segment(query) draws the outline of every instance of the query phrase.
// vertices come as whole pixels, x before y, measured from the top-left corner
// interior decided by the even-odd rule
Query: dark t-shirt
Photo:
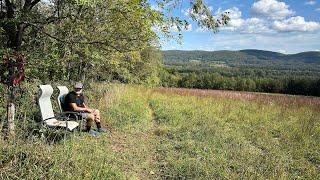
[[[79,107],[85,107],[84,104],[84,97],[81,93],[79,96],[74,92],[72,92],[74,91],[70,92],[66,95],[65,100],[65,106],[64,110],[67,111],[73,111],[72,106],[71,108],[70,103],[74,103]]]

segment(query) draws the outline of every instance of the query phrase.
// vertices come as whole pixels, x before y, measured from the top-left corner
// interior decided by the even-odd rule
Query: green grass
[[[42,137],[34,137],[32,141],[25,139],[26,134],[37,125],[38,114],[34,99],[38,90],[36,82],[29,84],[25,84],[28,90],[19,104],[17,115],[17,137],[9,140],[0,139],[0,179],[241,179],[319,179],[320,163],[320,109],[301,105],[297,106],[246,100],[239,100],[223,98],[179,95],[172,93],[159,93],[148,87],[117,84],[92,84],[86,87],[85,93],[88,100],[89,106],[99,109],[102,113],[102,120],[112,127],[112,133],[92,136],[85,133],[81,136],[69,134],[66,144],[61,141],[52,144],[44,142]]]
[[[300,178],[315,179],[319,178],[319,155],[320,149],[319,140],[320,136],[319,121],[320,113],[306,108],[288,107],[272,104],[266,104],[236,100],[212,98],[201,98],[194,96],[165,95],[157,93],[152,96],[152,106],[155,112],[159,126],[159,135],[163,141],[157,149],[161,149],[161,159],[163,163],[163,175],[170,178],[183,177],[191,179],[236,178],[234,179],[246,178],[259,179]]]

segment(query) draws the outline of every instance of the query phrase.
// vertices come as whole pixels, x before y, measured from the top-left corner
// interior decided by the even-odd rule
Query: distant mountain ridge
[[[165,62],[169,62],[173,60],[186,61],[190,60],[211,61],[223,61],[235,63],[241,63],[245,62],[250,63],[262,61],[280,61],[295,62],[320,64],[320,52],[317,51],[303,52],[295,54],[284,54],[276,52],[252,49],[246,49],[248,50],[232,51],[225,50],[217,51],[198,51],[200,50],[190,51],[174,50],[162,51],[163,59],[164,57]]]

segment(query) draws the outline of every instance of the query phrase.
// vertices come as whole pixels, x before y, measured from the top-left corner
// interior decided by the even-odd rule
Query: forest
[[[314,96],[320,96],[320,52],[307,52],[296,54],[287,55],[270,51],[252,50],[244,50],[240,51],[216,51],[212,52],[202,51],[162,51],[165,67],[165,71],[161,74],[162,86],[206,89],[232,90],[258,92],[292,94]]]

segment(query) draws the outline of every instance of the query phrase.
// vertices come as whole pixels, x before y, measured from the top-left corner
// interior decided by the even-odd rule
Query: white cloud
[[[232,50],[253,49],[269,50],[272,51],[286,53],[295,53],[319,49],[320,35],[319,33],[306,33],[302,34],[296,33],[281,34],[283,33],[273,34],[263,34],[257,35],[243,34],[231,33],[233,34],[223,35],[218,34],[212,37],[207,44],[210,44],[211,50],[222,50],[227,47]]]
[[[151,9],[158,11],[162,10],[161,9],[158,5],[151,5]]]
[[[242,12],[238,9],[240,8],[235,7],[222,11],[220,7],[216,13],[216,15],[223,14],[221,13],[228,12],[228,15],[230,19],[237,19],[241,18],[242,14]]]
[[[287,52],[287,51],[283,49],[279,49],[281,50],[277,51],[283,54],[286,54]]]
[[[261,19],[257,18],[242,19],[241,16],[242,16],[242,12],[237,7],[233,7],[233,8],[222,11],[220,8],[216,13],[216,15],[222,14],[224,12],[228,12],[228,16],[230,17],[230,21],[229,21],[227,26],[220,29],[222,29],[230,31],[235,31],[243,33],[262,33],[271,32],[271,31],[268,27],[265,21]]]
[[[196,32],[201,33],[199,32],[204,32],[208,31],[208,29],[204,27],[198,27],[196,30]]]
[[[168,31],[172,33],[179,32],[188,32],[192,31],[192,24],[190,24],[186,27],[188,28],[181,27],[181,31],[179,31],[178,27],[175,25],[171,27],[167,26],[161,26],[163,27],[157,26],[155,26],[151,27],[151,30],[155,32],[160,33],[158,32]]]
[[[318,9],[315,9],[315,11],[320,11],[320,8],[316,8]]]
[[[237,32],[253,34],[262,33],[268,33],[273,32],[267,25],[265,21],[261,19],[257,18],[250,18],[248,19],[239,19],[231,20],[227,27],[223,28],[224,29],[232,31],[237,31]]]
[[[228,16],[231,18],[227,26],[221,28],[221,30],[225,30],[230,31],[242,33],[255,34],[269,33],[280,32],[311,32],[320,30],[320,22],[306,22],[304,18],[300,16],[294,17],[287,19],[281,19],[275,20],[277,19],[263,18],[264,19],[258,18],[252,18],[244,19],[240,16],[242,16],[242,12],[237,7],[233,7],[233,8],[222,11],[220,8],[216,13],[217,16],[224,12],[229,12]],[[256,3],[267,1],[276,2],[275,0],[262,0]],[[201,32],[207,29],[197,29],[197,32]],[[273,5],[277,5],[281,4],[282,2],[278,2]],[[283,3],[285,5],[282,7],[288,7]],[[284,16],[281,17],[284,18]],[[280,14],[282,13],[277,13]]]
[[[295,14],[295,12],[294,11],[289,9],[289,5],[285,4],[284,2],[280,2],[276,0],[260,0],[258,1],[253,3],[251,10],[252,14],[260,16],[272,17],[270,18],[275,19],[282,19],[288,16],[291,16]]]
[[[272,27],[273,25],[273,28],[279,31],[297,31],[310,32],[320,30],[320,23],[318,22],[306,22],[304,18],[305,17],[298,16],[297,17],[293,17],[286,20],[280,21],[274,21]]]
[[[187,9],[182,9],[181,11],[185,16],[189,16],[192,12],[193,11],[189,8]]]
[[[311,1],[313,0],[307,2],[304,4],[309,5],[314,5],[318,2],[315,1]]]
[[[205,15],[196,15],[195,11],[193,9],[189,8],[187,9],[182,9],[181,12],[186,16],[195,15],[199,18],[202,19],[206,19],[209,18]],[[213,7],[212,6],[208,6],[208,8],[211,12],[213,9]]]

